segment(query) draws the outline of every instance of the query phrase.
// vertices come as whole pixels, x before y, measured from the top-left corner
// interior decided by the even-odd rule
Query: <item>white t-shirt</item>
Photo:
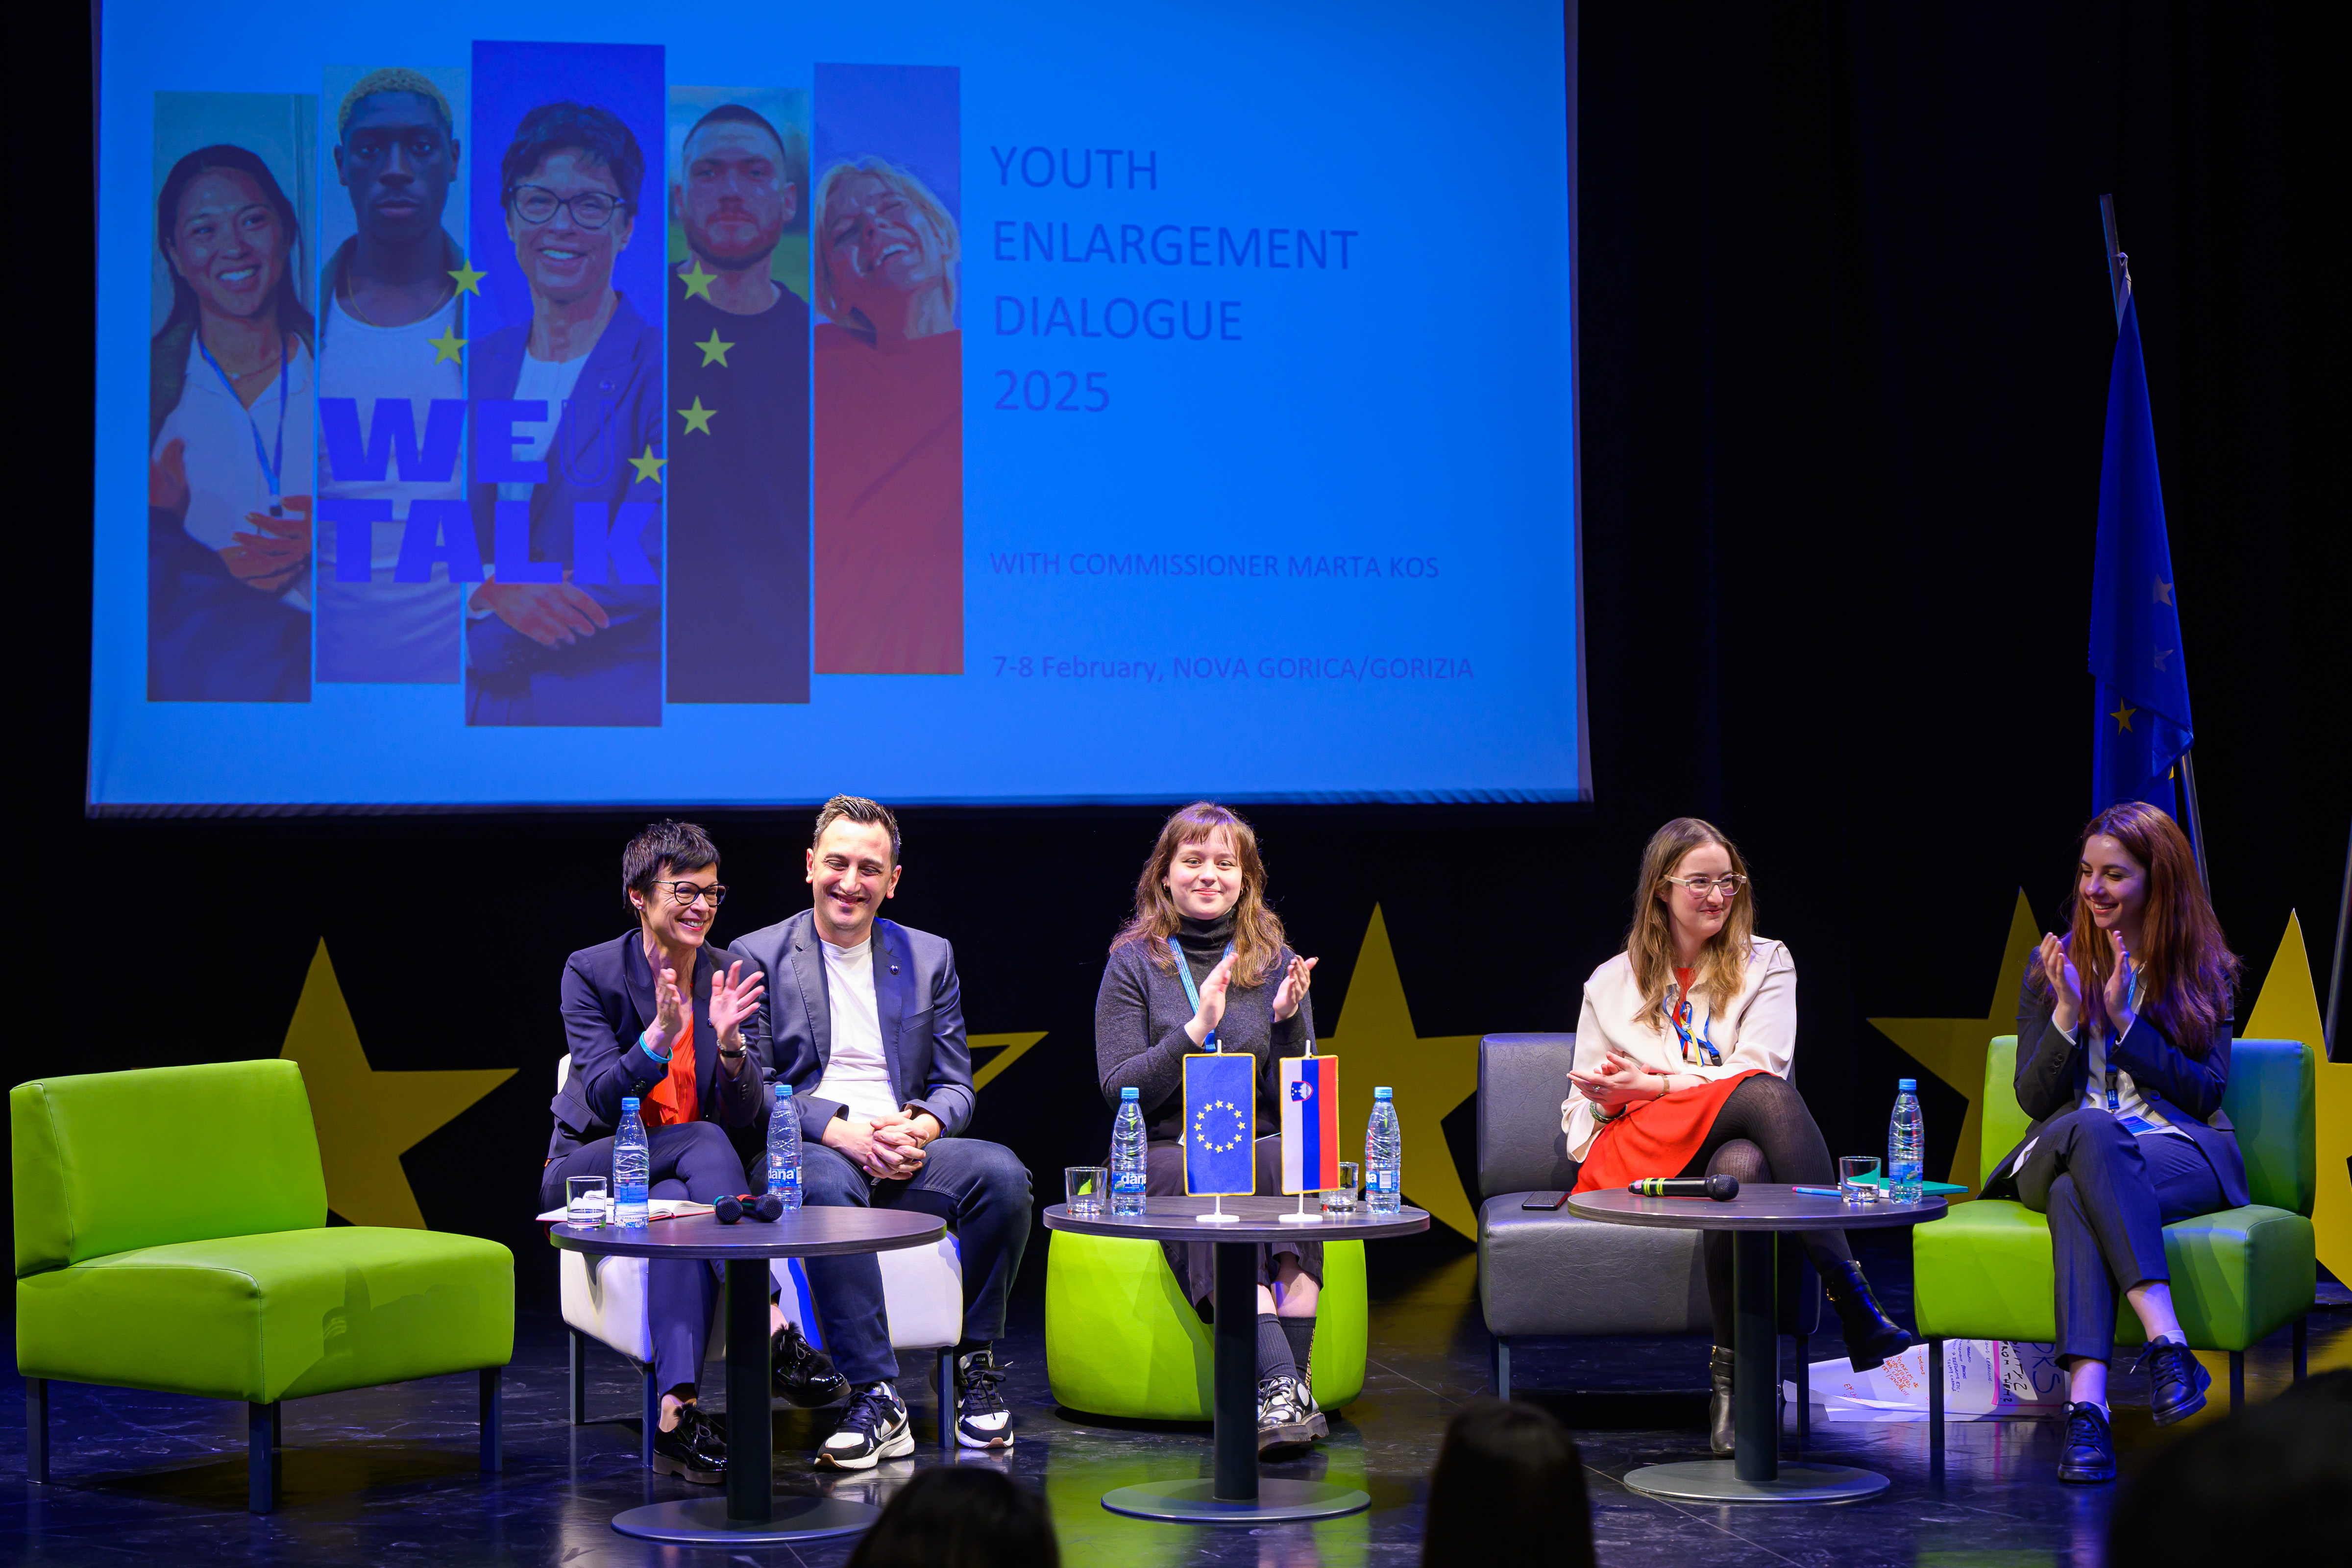
[[[845,1104],[853,1119],[871,1121],[903,1109],[892,1084],[881,1038],[873,972],[872,939],[845,949],[819,940],[825,965],[832,1045],[829,1062],[815,1092],[820,1097]]]
[[[446,563],[435,563],[430,582],[404,584],[394,581],[411,501],[465,499],[463,437],[456,463],[446,481],[404,477],[395,448],[382,479],[342,479],[331,473],[331,452],[320,455],[320,490],[326,497],[391,500],[394,518],[372,524],[369,584],[338,583],[338,529],[322,522],[316,532],[320,609],[317,639],[317,677],[323,682],[455,683],[460,677],[458,642],[459,590],[449,583]],[[465,399],[463,366],[441,356],[429,340],[444,338],[455,329],[458,307],[455,295],[438,310],[417,322],[389,328],[373,326],[348,313],[339,297],[330,301],[320,366],[320,396],[355,399],[362,439],[383,440],[375,425],[381,405],[397,398],[408,401],[420,451],[426,437],[433,401]]]
[[[551,362],[525,354],[512,400],[519,402],[544,402],[550,414],[544,421],[515,420],[511,428],[517,439],[511,451],[517,462],[545,461],[567,402],[571,397],[589,355],[585,353],[569,361]],[[530,500],[534,485],[525,481],[504,481],[499,485],[499,500],[512,501]]]
[[[260,531],[246,521],[249,513],[263,513],[286,496],[311,495],[314,463],[314,378],[311,356],[299,339],[289,339],[293,355],[284,367],[283,425],[279,377],[272,376],[248,410],[203,354],[200,334],[192,334],[180,399],[158,433],[151,457],[157,457],[175,439],[184,442],[183,458],[190,492],[184,530],[194,540],[215,552],[231,546],[236,533]],[[307,612],[310,606],[309,582],[299,577],[280,595],[280,602]],[[256,446],[257,436],[262,451],[279,462],[280,490],[274,496]]]

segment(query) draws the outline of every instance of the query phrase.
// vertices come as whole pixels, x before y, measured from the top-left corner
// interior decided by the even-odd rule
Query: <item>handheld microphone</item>
[[[1661,1197],[1705,1197],[1719,1202],[1727,1202],[1737,1197],[1740,1187],[1738,1178],[1726,1173],[1698,1178],[1656,1177],[1640,1179],[1629,1184],[1628,1191],[1636,1195]]]
[[[782,1199],[778,1194],[767,1193],[757,1194],[722,1195],[714,1202],[714,1214],[719,1224],[731,1225],[748,1217],[763,1222],[772,1222],[779,1219],[782,1212]]]

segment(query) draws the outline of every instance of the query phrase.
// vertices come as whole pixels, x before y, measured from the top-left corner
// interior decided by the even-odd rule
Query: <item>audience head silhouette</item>
[[[849,1556],[847,1568],[1059,1568],[1058,1546],[1043,1497],[992,1469],[958,1465],[920,1470],[900,1488]]]
[[[1546,1412],[1529,1405],[1484,1397],[1469,1404],[1450,1424],[1430,1483],[1422,1559],[1423,1568],[1489,1568],[1496,1562],[1543,1562],[1549,1568],[1592,1568],[1594,1559],[1589,1508],[1580,1450],[1564,1426]]]

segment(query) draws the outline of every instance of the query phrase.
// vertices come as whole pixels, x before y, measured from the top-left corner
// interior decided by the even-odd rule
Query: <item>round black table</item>
[[[1840,1198],[1794,1193],[1789,1184],[1749,1184],[1732,1200],[1641,1197],[1621,1189],[1574,1194],[1568,1205],[1585,1217],[1614,1224],[1734,1232],[1735,1296],[1735,1458],[1693,1461],[1640,1467],[1623,1478],[1629,1489],[1661,1498],[1702,1502],[1840,1502],[1874,1496],[1889,1485],[1885,1476],[1851,1467],[1779,1462],[1777,1232],[1916,1225],[1943,1217],[1948,1205],[1940,1196],[1908,1204],[1845,1205]]]
[[[766,1544],[853,1533],[869,1527],[880,1511],[871,1505],[824,1496],[773,1496],[769,1300],[772,1259],[884,1251],[931,1244],[945,1233],[942,1219],[919,1212],[829,1206],[804,1208],[773,1222],[745,1221],[723,1226],[709,1214],[655,1222],[640,1227],[555,1224],[549,1230],[554,1246],[593,1255],[725,1262],[728,1469],[724,1500],[702,1499],[643,1505],[614,1516],[614,1529],[628,1536],[677,1544]]]
[[[1297,1197],[1254,1196],[1223,1198],[1150,1197],[1140,1218],[1073,1217],[1065,1203],[1048,1206],[1043,1215],[1047,1229],[1105,1237],[1213,1244],[1213,1477],[1117,1488],[1102,1499],[1104,1507],[1120,1514],[1171,1522],[1247,1524],[1340,1516],[1368,1508],[1370,1499],[1362,1490],[1318,1482],[1276,1479],[1261,1481],[1257,1466],[1255,1247],[1273,1242],[1381,1239],[1426,1231],[1427,1212],[1406,1206],[1391,1215],[1374,1215],[1360,1203],[1352,1215],[1304,1224],[1283,1222],[1299,1207]],[[1196,1219],[1216,1206],[1238,1220],[1206,1225]]]

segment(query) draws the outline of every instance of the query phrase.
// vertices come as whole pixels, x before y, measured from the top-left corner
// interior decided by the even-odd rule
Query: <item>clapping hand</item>
[[[1311,973],[1319,959],[1301,958],[1294,954],[1273,1002],[1272,1016],[1276,1022],[1286,1021],[1295,1015],[1311,985]]]
[[[2039,947],[2037,956],[2046,982],[2054,998],[2053,1022],[2063,1034],[2074,1033],[2082,1013],[2082,989],[2078,974],[2059,936],[2046,933]]]
[[[667,1052],[683,1034],[686,1026],[686,1004],[674,968],[666,966],[660,970],[656,979],[656,1015],[651,1028],[646,1031],[649,1039],[662,1052]]]
[[[715,974],[709,1006],[709,1019],[722,1047],[732,1048],[740,1043],[740,1023],[754,1016],[764,991],[764,978],[755,973],[749,981],[741,980],[742,963],[738,960],[723,973]]]
[[[2119,931],[2108,931],[2116,961],[2103,988],[2102,998],[2106,1016],[2117,1040],[2128,1033],[2135,1017],[2132,1006],[2133,982],[2135,964]]]
[[[1236,954],[1228,952],[1198,986],[1198,1004],[1193,1017],[1185,1026],[1185,1032],[1197,1044],[1204,1044],[1221,1023]]]

